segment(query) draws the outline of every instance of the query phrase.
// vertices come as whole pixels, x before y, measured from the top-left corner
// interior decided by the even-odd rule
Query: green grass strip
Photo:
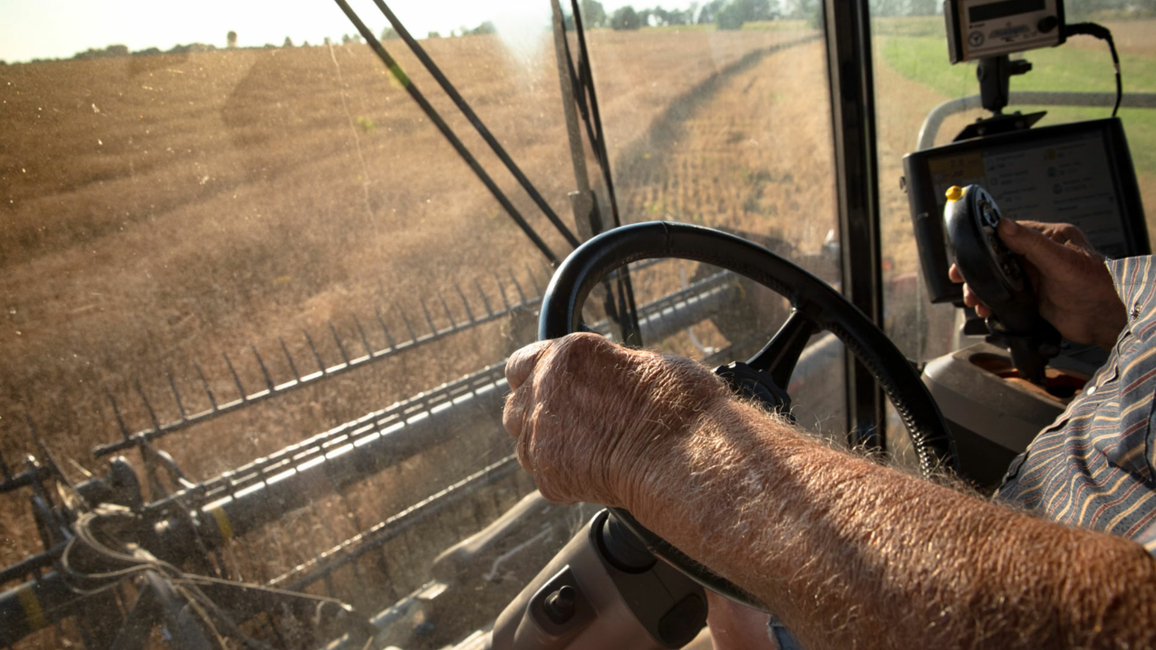
[[[1030,51],[1023,56],[1033,64],[1033,69],[1025,75],[1012,77],[1011,91],[1101,92],[1115,93],[1115,84],[1111,60],[1106,43],[1102,50],[1062,47]],[[949,65],[945,37],[893,35],[879,38],[883,60],[904,77],[930,87],[950,97],[960,97],[979,93],[974,64]],[[1123,121],[1138,173],[1156,173],[1156,109],[1121,109],[1119,115]],[[1127,55],[1120,58],[1125,92],[1156,92],[1156,57]],[[1048,110],[1048,115],[1040,125],[1109,117],[1111,109],[1013,106],[1014,111]],[[926,20],[908,25],[894,22],[879,31],[897,34],[926,31]]]

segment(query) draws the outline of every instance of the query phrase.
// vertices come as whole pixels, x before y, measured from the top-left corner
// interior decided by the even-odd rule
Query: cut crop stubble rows
[[[118,436],[105,391],[118,395],[131,429],[146,428],[150,420],[134,395],[134,380],[170,419],[176,415],[165,372],[173,372],[190,412],[205,408],[192,363],[201,362],[216,396],[236,395],[220,354],[229,353],[250,390],[264,383],[247,345],[256,345],[278,382],[292,376],[276,342],[283,337],[298,360],[311,358],[300,331],[310,330],[329,364],[341,358],[324,334],[330,320],[349,341],[357,340],[352,314],[369,321],[377,304],[394,332],[405,330],[393,305],[414,314],[420,297],[450,296],[477,277],[494,295],[493,271],[543,274],[538,254],[364,46],[253,50],[16,65],[0,69],[5,105],[0,132],[0,174],[5,192],[0,247],[3,357],[0,361],[0,449],[9,460],[32,447],[22,417],[28,412],[56,454],[99,472],[89,449]],[[809,31],[644,32],[591,34],[595,72],[625,220],[668,218],[757,230],[779,229],[802,246],[817,246],[833,223],[826,114],[826,86],[818,42],[773,52],[771,46],[813,35]],[[213,421],[162,442],[194,480],[206,478],[354,417],[495,362],[524,340],[508,325],[494,323],[272,403]],[[554,207],[566,220],[572,180],[552,56],[547,46],[530,64],[511,57],[494,35],[426,42],[427,48]],[[242,563],[250,575],[271,576],[471,470],[507,452],[504,441],[453,444],[293,517],[282,530],[264,533],[271,545]],[[527,217],[544,233],[549,226],[519,192],[410,57],[395,54]],[[15,561],[36,547],[21,503],[9,498],[0,504],[0,565]],[[676,280],[642,277],[638,299],[649,300],[677,286]],[[670,115],[671,103],[710,88],[686,113]],[[559,255],[568,252],[560,236],[546,235]]]

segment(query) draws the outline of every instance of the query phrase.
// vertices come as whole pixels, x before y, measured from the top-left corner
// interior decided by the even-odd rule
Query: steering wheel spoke
[[[747,361],[747,365],[754,369],[766,372],[770,375],[777,387],[786,390],[791,377],[801,355],[812,336],[819,331],[811,319],[798,310],[793,310],[788,318],[767,344],[756,354]]]

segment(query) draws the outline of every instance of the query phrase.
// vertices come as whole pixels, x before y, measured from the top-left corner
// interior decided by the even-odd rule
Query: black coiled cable
[[[1122,100],[1122,83],[1119,56],[1110,30],[1096,23],[1086,22],[1070,24],[1065,27],[1065,37],[1076,35],[1088,35],[1106,41],[1109,46],[1114,68],[1116,87],[1116,100],[1111,116],[1116,116]]]

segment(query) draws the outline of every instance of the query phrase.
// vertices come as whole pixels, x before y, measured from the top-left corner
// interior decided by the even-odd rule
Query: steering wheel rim
[[[629,263],[649,258],[676,258],[710,264],[740,274],[782,295],[807,322],[833,333],[878,379],[908,429],[923,475],[929,476],[943,467],[958,471],[954,443],[937,406],[912,365],[877,326],[833,288],[793,263],[756,244],[718,230],[681,223],[657,221],[622,226],[593,237],[571,253],[558,268],[544,293],[539,324],[539,340],[548,340],[578,331],[581,307],[592,290],[606,274]],[[763,605],[741,588],[704,567],[637,522],[625,509],[611,509],[621,521],[658,555],[701,584],[729,598],[761,609]]]

